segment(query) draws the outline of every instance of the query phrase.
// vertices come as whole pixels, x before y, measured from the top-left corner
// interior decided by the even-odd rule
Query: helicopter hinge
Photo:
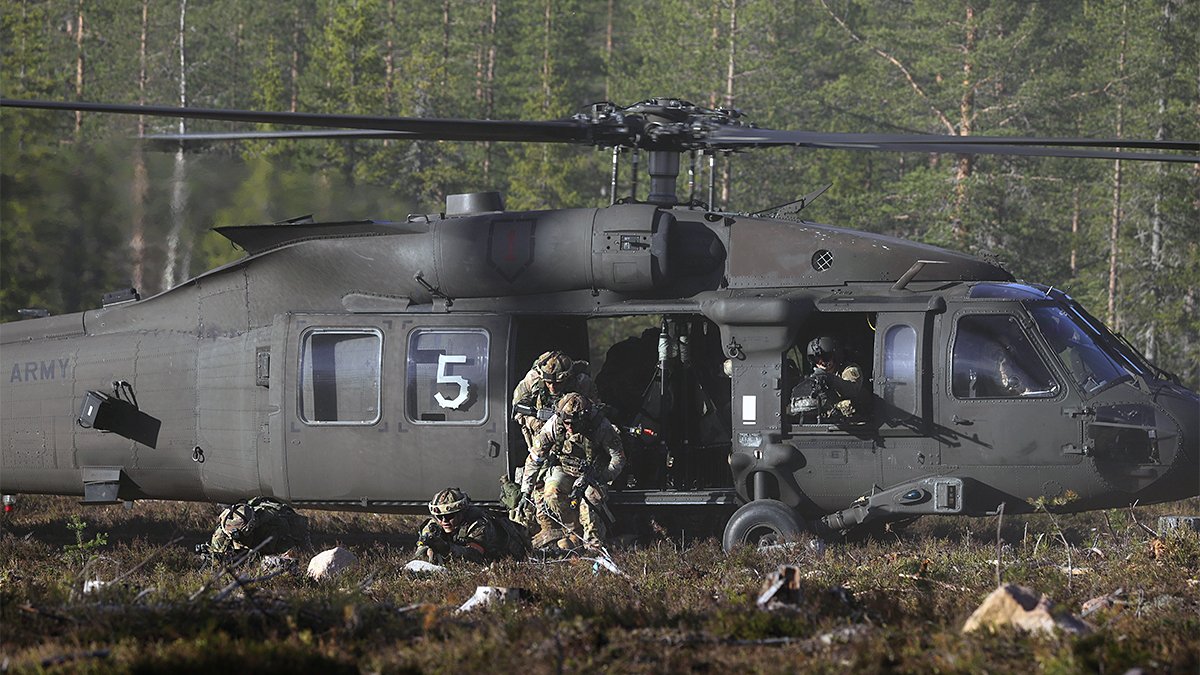
[[[437,288],[431,285],[424,277],[422,271],[417,271],[412,278],[420,285],[434,298],[439,298],[443,300],[447,308],[451,307],[455,303],[453,299],[443,293]]]
[[[1068,455],[1091,456],[1093,453],[1093,448],[1091,442],[1086,442],[1082,444],[1076,444],[1072,443],[1064,444],[1061,448],[1061,454]]]

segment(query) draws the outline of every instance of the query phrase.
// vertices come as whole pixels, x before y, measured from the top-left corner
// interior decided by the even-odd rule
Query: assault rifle
[[[588,466],[575,482],[569,496],[570,507],[574,510],[578,509],[581,502],[586,500],[592,507],[599,510],[607,520],[610,525],[615,522],[615,518],[607,505],[603,500],[598,505],[587,499],[586,493],[587,487],[594,487],[602,493],[606,486],[597,479],[593,470]]]
[[[534,407],[531,403],[525,402],[518,402],[513,405],[514,412],[521,415],[534,417],[543,422],[549,420],[554,414],[554,410],[548,407],[540,408]]]

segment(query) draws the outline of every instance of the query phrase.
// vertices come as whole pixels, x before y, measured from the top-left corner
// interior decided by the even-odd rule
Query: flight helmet
[[[841,345],[835,338],[828,336],[819,336],[809,341],[806,353],[810,360],[814,361],[818,359],[830,359],[836,362],[841,360],[842,352]]]

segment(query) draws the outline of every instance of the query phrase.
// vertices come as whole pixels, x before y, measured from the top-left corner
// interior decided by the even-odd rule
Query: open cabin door
[[[423,315],[294,315],[289,323],[287,342],[288,385],[284,400],[284,451],[289,498],[297,503],[393,508],[419,508],[439,489],[457,485],[482,502],[497,499],[499,477],[507,471],[506,363],[509,317],[475,314]]]

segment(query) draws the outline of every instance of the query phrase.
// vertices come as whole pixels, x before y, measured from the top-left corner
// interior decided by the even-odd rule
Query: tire
[[[740,545],[749,545],[758,546],[796,541],[807,529],[792,509],[780,501],[769,499],[750,501],[738,509],[726,524],[722,541],[723,549],[727,552]]]

